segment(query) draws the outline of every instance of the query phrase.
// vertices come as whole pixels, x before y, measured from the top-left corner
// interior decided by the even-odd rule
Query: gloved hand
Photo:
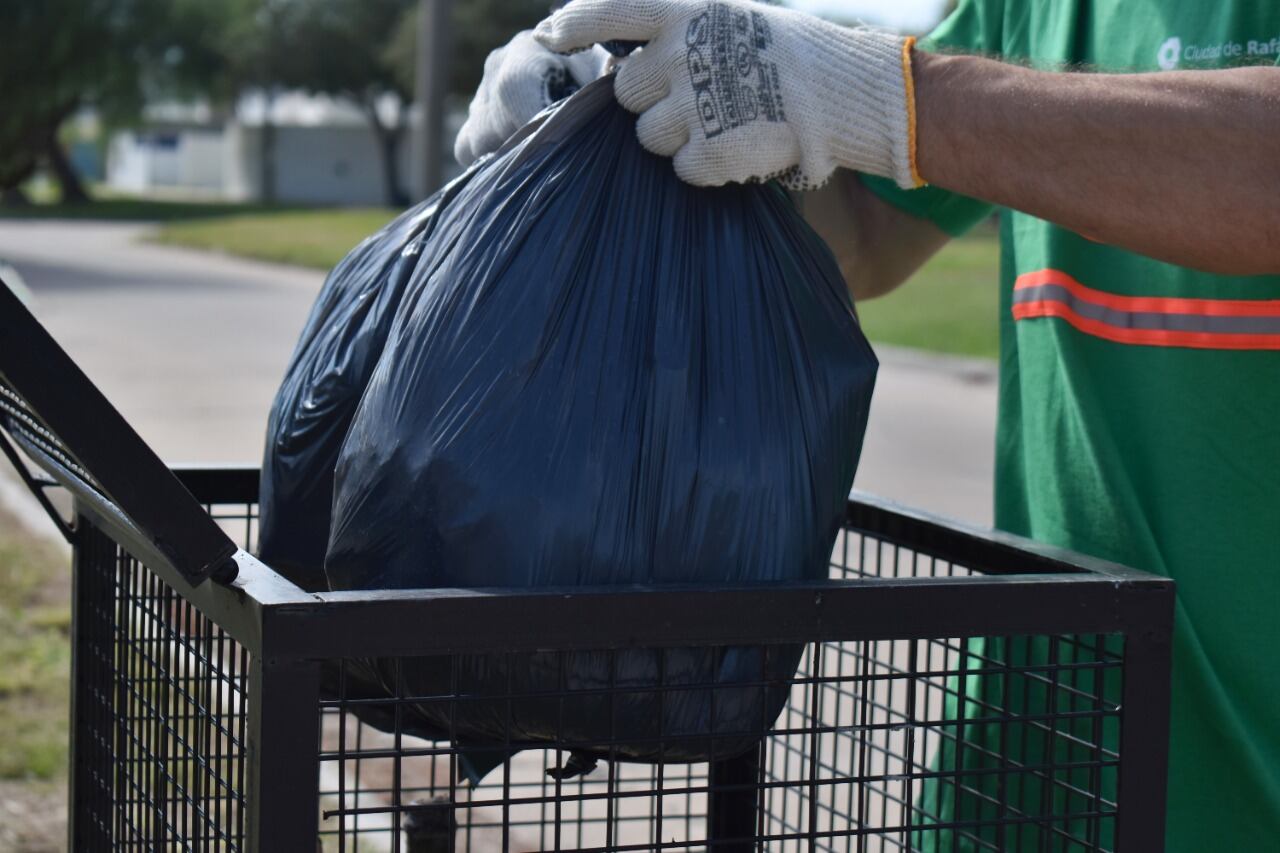
[[[777,177],[794,190],[822,185],[838,166],[892,178],[905,188],[922,184],[914,166],[914,96],[910,70],[913,40],[866,28],[846,29],[797,11],[741,0],[574,0],[535,28],[537,42],[563,53],[611,40],[646,42],[645,47],[623,62],[614,87],[620,104],[641,115],[636,128],[642,145],[660,156],[673,156],[676,173],[690,184],[713,185]]]
[[[495,150],[530,119],[560,97],[591,82],[603,74],[610,55],[600,47],[570,56],[556,54],[538,44],[530,31],[522,31],[506,45],[492,52],[486,60],[482,81],[469,108],[469,114],[455,141],[455,157],[464,168],[483,155]]]

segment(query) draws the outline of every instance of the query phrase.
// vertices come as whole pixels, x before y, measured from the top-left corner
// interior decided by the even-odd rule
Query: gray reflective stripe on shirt
[[[1134,312],[1115,309],[1077,296],[1064,286],[1047,284],[1017,289],[1013,292],[1013,305],[1043,302],[1057,302],[1065,305],[1081,317],[1118,328],[1157,331],[1196,332],[1219,334],[1280,334],[1280,308],[1276,315],[1251,316],[1227,316],[1200,314],[1155,312]]]

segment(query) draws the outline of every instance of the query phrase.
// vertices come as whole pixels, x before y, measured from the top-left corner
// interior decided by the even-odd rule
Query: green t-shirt
[[[1175,578],[1178,584],[1168,850],[1180,851],[1280,849],[1280,457],[1280,276],[1228,277],[1180,268],[1102,244],[1017,211],[1003,211],[1000,285],[1001,371],[996,480],[996,520],[1001,528]],[[1280,58],[1280,3],[1269,0],[1045,0],[964,0],[924,46],[984,53],[1047,68],[1084,64],[1101,71],[1147,71],[1276,63]],[[905,192],[882,180],[864,179],[882,197],[955,235],[990,214],[989,205],[932,188]]]

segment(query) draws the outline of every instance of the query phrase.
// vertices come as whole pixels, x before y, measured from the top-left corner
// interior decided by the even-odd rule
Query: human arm
[[[966,56],[915,53],[915,79],[919,105],[918,170],[935,185],[1033,214],[1095,239],[1176,264],[1226,274],[1280,273],[1280,102],[1280,67],[1257,67],[1221,71],[1126,75],[1048,73]],[[894,289],[946,242],[947,235],[935,225],[881,200],[853,173],[839,170],[825,187],[803,196],[803,214],[833,249],[854,299],[872,298]],[[977,101],[989,105],[981,111],[963,106]],[[1251,102],[1265,103],[1272,100],[1271,114]]]
[[[800,171],[801,184],[821,183],[837,166],[892,178],[904,188],[923,178],[936,186],[1031,213],[1098,240],[1171,262],[1231,275],[1280,271],[1280,68],[1132,75],[1043,72],[973,57],[936,55],[906,48],[911,73],[895,77],[883,34],[817,24],[801,13],[734,0],[577,0],[534,31],[540,41],[558,50],[616,37],[647,41],[648,46],[622,66],[616,87],[621,104],[642,113],[637,132],[650,151],[674,157],[677,173],[694,183],[713,184],[780,175],[790,183],[789,165]],[[781,121],[751,120],[712,135],[706,132],[696,80],[702,69],[687,39],[706,10],[729,10],[765,22],[746,29],[767,34],[751,74],[734,75],[731,63],[711,64],[714,79],[755,88],[755,68],[765,69],[759,88],[776,78],[788,109]],[[713,38],[711,57],[734,55]]]
[[[1175,264],[1232,275],[1280,273],[1280,66],[1127,75],[1038,71],[982,58],[915,51],[913,66],[918,118],[917,163],[920,174],[933,185],[1029,213],[1094,239]]]
[[[911,214],[883,200],[870,190],[854,172],[839,169],[821,189],[796,196],[803,216],[830,247],[855,302],[884,295],[903,283],[949,240],[950,236],[931,221]]]
[[[903,281],[946,241],[946,235],[930,222],[904,213],[867,190],[854,172],[842,171],[822,189],[796,196],[807,219],[831,247],[855,300],[882,294]],[[528,31],[516,35],[508,44],[492,52],[486,62],[484,76],[455,145],[457,159],[464,166],[501,145],[507,137],[553,101],[558,90],[584,85],[604,70],[608,58],[603,49],[562,57],[539,45]]]

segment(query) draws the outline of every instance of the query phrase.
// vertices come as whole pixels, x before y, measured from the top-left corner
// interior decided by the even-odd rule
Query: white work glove
[[[615,82],[616,99],[627,109],[641,114],[636,128],[641,143],[658,156],[673,156],[676,173],[690,184],[711,185],[776,178],[792,189],[811,189],[824,183],[838,166],[891,178],[905,188],[922,184],[914,167],[914,99],[910,67],[912,40],[868,28],[846,29],[800,12],[743,0],[575,0],[538,25],[533,33],[540,44],[562,53],[609,41],[645,42],[645,46],[622,63]]]
[[[602,75],[611,56],[600,47],[570,56],[559,55],[538,44],[529,30],[517,34],[506,46],[493,51],[486,60],[482,81],[469,108],[469,114],[455,141],[455,157],[464,168],[480,157],[497,149],[515,132],[564,93],[580,88]]]

